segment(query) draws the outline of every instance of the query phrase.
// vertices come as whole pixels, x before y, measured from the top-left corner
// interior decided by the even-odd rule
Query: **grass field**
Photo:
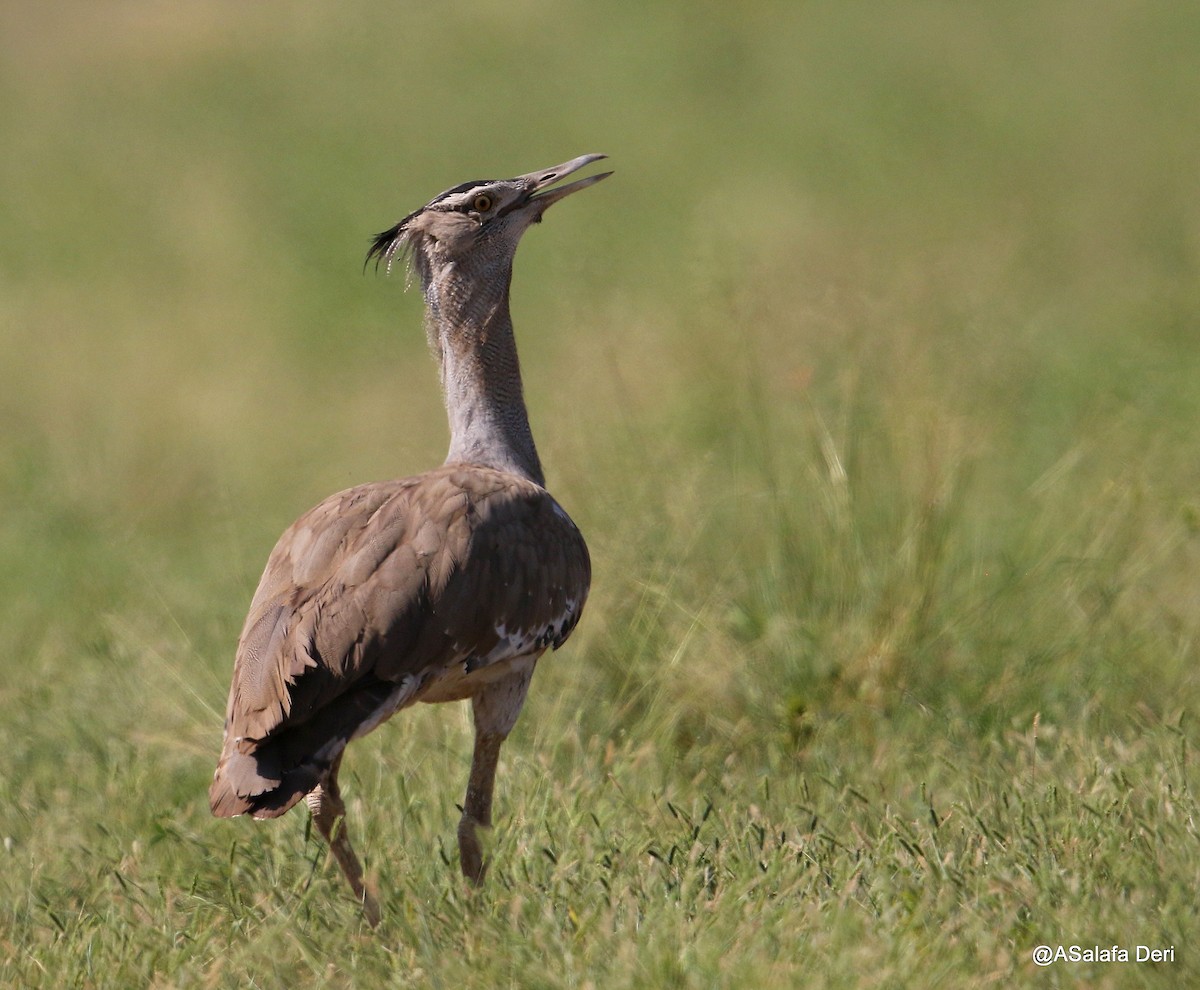
[[[70,0],[0,8],[0,834],[0,986],[93,988],[1176,987],[1200,985],[1198,767],[1200,692],[1200,9],[1153,2],[613,4],[313,4]],[[587,534],[596,569],[589,611],[568,646],[545,661],[502,760],[490,882],[475,894],[458,877],[453,837],[469,759],[470,725],[461,705],[409,712],[351,748],[342,776],[359,846],[384,898],[385,926],[369,931],[301,811],[272,824],[211,819],[206,801],[237,633],[268,550],[286,524],[329,492],[439,464],[447,435],[416,293],[361,269],[369,236],[459,180],[524,172],[593,150],[609,153],[616,176],[555,210],[521,248],[514,303],[529,402],[550,485]],[[1174,948],[1172,962],[1032,962],[1041,945]]]

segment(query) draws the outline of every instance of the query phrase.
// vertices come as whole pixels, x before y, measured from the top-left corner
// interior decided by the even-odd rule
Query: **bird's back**
[[[498,666],[560,646],[578,622],[590,584],[590,564],[583,538],[565,512],[543,488],[520,476],[476,465],[451,464],[414,478],[359,486],[331,496],[298,519],[281,537],[269,558],[240,638],[227,710],[224,747],[209,796],[213,812],[221,817],[251,812],[256,818],[280,816],[313,787],[349,741],[414,701],[468,697]]]

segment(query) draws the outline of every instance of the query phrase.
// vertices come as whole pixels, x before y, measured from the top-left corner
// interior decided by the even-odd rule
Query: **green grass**
[[[1197,751],[1200,704],[1200,110],[1200,16],[1186,4],[1139,3],[615,5],[320,5],[195,3],[179,9],[135,2],[8,5],[0,15],[0,631],[0,985],[19,987],[1175,987],[1200,983]],[[534,425],[553,489],[580,523],[594,552],[594,596],[569,647],[546,660],[502,760],[491,877],[478,893],[458,879],[453,840],[471,741],[460,707],[412,710],[352,748],[342,775],[357,842],[384,900],[385,927],[369,932],[301,811],[272,824],[212,820],[205,804],[237,633],[266,554],[283,526],[330,491],[436,465],[446,433],[415,292],[360,272],[369,235],[466,177],[515,174],[591,151],[607,151],[618,174],[531,233],[517,263],[515,313]],[[1175,946],[1174,963],[1033,965],[1035,945]]]

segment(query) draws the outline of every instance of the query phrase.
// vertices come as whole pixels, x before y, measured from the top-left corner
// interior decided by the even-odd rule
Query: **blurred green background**
[[[575,819],[656,821],[648,809],[702,798],[792,827],[799,807],[848,818],[838,840],[926,817],[927,785],[951,804],[1042,797],[1048,780],[1086,804],[1128,762],[1147,822],[1119,827],[1072,805],[1042,831],[1070,849],[1080,833],[1112,851],[1148,834],[1141,873],[1078,866],[1061,888],[937,899],[918,933],[889,922],[888,879],[849,900],[880,925],[836,927],[799,909],[775,920],[810,946],[828,986],[903,978],[921,958],[944,960],[946,986],[1027,971],[1026,948],[1070,928],[1081,940],[1195,936],[1196,833],[1173,804],[1193,781],[1200,593],[1200,8],[1160,2],[859,3],[260,3],[115,1],[0,6],[0,630],[0,831],[5,839],[0,971],[17,985],[49,973],[63,985],[237,985],[235,970],[268,985],[339,984],[314,958],[333,958],[354,910],[331,879],[293,906],[322,860],[298,813],[273,830],[209,821],[204,803],[239,623],[273,540],[296,515],[334,490],[439,464],[447,436],[417,292],[361,268],[370,235],[466,178],[511,176],[596,150],[610,155],[614,178],[556,210],[523,244],[513,302],[531,414],[552,489],[580,523],[596,558],[593,601],[570,647],[543,666],[497,794],[527,838],[503,839],[514,862],[557,794],[539,779],[572,781]],[[464,717],[442,710],[380,731],[348,760],[369,856],[392,891],[454,900],[453,875],[432,853],[451,831],[467,747]],[[682,929],[626,958],[619,925],[596,925],[553,985],[724,986],[730,957],[764,980],[799,978],[755,941]],[[413,986],[467,923],[452,911],[444,927],[408,933]],[[419,830],[398,837],[397,785],[432,804]],[[289,941],[295,913],[343,902],[309,943]],[[278,889],[277,900],[240,900],[223,885],[248,856],[246,888]],[[564,923],[551,912],[530,938],[535,952],[557,953]],[[967,904],[978,928],[948,945],[937,932]],[[623,758],[631,765],[626,806],[601,786]],[[523,949],[497,949],[495,981],[516,980]],[[364,942],[355,965],[391,970],[397,958]],[[846,811],[849,786],[877,802],[861,819]],[[648,867],[634,856],[618,884],[637,890]],[[831,781],[825,805],[806,790],[813,779]],[[525,908],[481,907],[493,923]]]

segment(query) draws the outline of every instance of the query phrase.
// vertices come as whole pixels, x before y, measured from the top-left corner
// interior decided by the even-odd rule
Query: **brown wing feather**
[[[481,467],[453,465],[411,479],[362,486],[334,495],[300,518],[283,534],[268,560],[239,642],[227,712],[225,744],[209,796],[215,815],[251,813],[261,818],[281,814],[312,788],[354,733],[392,706],[411,703],[456,665],[478,666],[560,645],[574,628],[585,601],[591,572],[586,547],[574,524],[543,489],[519,477]]]

